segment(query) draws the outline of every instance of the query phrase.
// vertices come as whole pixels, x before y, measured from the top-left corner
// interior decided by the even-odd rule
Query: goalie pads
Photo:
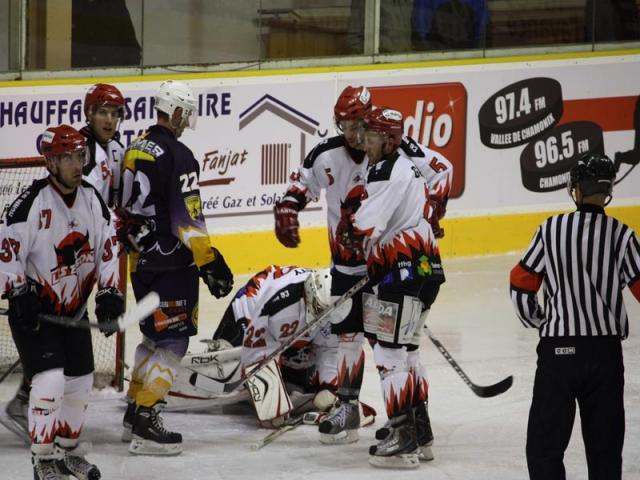
[[[267,428],[277,428],[284,423],[293,407],[288,393],[286,389],[276,360],[274,359],[263,367],[254,375],[247,379],[246,384],[250,393],[260,425]],[[247,376],[258,364],[247,367]]]

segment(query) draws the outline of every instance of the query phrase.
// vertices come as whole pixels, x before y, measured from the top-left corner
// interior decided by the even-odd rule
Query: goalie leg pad
[[[266,424],[277,428],[278,424],[285,420],[287,416],[292,409],[292,404],[285,386],[276,360],[274,360],[266,365],[250,379],[246,382],[253,402],[258,420],[263,426]],[[251,370],[251,365],[246,369],[248,374]]]

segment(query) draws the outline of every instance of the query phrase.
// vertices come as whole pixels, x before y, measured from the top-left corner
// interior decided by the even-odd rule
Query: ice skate
[[[121,437],[122,442],[130,442],[132,439],[132,432],[133,424],[135,420],[136,412],[136,403],[127,397],[127,405],[123,419],[122,423],[123,425],[123,429]]]
[[[57,461],[57,467],[60,472],[65,475],[70,475],[79,480],[100,480],[101,473],[97,466],[86,460],[85,456],[90,449],[90,444],[82,443],[72,449],[59,448],[64,454],[63,458]]]
[[[138,406],[135,417],[132,433],[132,439],[129,449],[129,453],[137,455],[157,455],[164,456],[177,455],[182,452],[182,436],[180,433],[170,432],[164,428],[162,419],[159,414],[165,403],[161,401],[150,407]]]
[[[48,457],[42,457],[33,455],[32,458],[34,480],[67,480],[67,476],[59,470],[56,459]]]
[[[390,427],[388,435],[376,445],[370,447],[369,454],[369,463],[373,466],[381,468],[414,469],[419,467],[419,462],[418,447],[416,437],[416,432],[412,412],[390,419]]]
[[[359,401],[355,400],[348,401],[340,401],[333,410],[319,425],[320,438],[320,442],[324,444],[344,444],[357,442],[359,438],[358,429],[360,425]]]

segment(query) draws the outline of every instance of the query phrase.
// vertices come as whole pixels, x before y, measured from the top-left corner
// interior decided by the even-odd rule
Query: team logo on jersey
[[[432,275],[432,267],[427,256],[423,255],[418,259],[419,263],[417,267],[418,274],[422,276]]]
[[[197,220],[201,215],[201,203],[199,195],[190,195],[184,198],[185,205],[188,211],[190,216],[193,220]]]
[[[56,246],[53,247],[56,255],[57,266],[52,269],[52,282],[54,285],[64,278],[72,275],[76,275],[78,268],[82,265],[88,263],[94,263],[95,259],[95,253],[90,243],[89,233],[83,234],[79,232],[71,232]]]

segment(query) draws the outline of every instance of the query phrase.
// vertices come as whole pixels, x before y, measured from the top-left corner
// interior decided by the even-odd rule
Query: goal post
[[[44,157],[0,158],[0,222],[3,222],[11,203],[36,180],[47,177]],[[98,331],[92,331],[92,339],[95,365],[94,386],[99,389],[110,386],[122,392],[124,380],[124,333],[119,333],[107,338]],[[6,317],[0,317],[0,373],[10,368],[18,358],[18,354],[14,344]],[[120,258],[120,283],[119,287],[123,293],[126,301],[127,267],[126,255],[122,254]],[[88,310],[89,314],[93,314],[95,305],[93,293],[89,301]],[[7,299],[0,299],[0,307],[8,308]]]

